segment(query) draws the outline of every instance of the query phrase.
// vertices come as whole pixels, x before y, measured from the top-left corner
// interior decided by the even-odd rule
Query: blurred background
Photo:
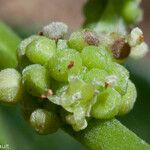
[[[74,30],[80,27],[84,20],[83,11],[82,13],[82,8],[86,0],[75,0],[77,1],[71,0],[20,0],[0,0],[0,19],[6,22],[12,26],[20,28],[25,28],[35,30],[40,29],[41,26],[45,25],[51,21],[62,21],[69,25],[69,27],[73,30]],[[149,11],[150,5],[150,1],[148,0],[142,0],[142,4],[141,6],[144,10],[144,16],[143,20],[139,26],[143,29],[146,41],[150,43],[149,39],[150,37],[150,19],[149,21],[150,15],[150,9]]]
[[[23,37],[25,37],[41,29],[40,27],[52,21],[62,21],[69,25],[72,30],[79,28],[83,22],[84,18],[82,11],[82,8],[86,0],[28,0],[0,0],[0,20],[4,21]],[[3,141],[2,144],[9,144],[12,150],[54,150],[52,149],[59,150],[65,149],[68,150],[84,150],[85,148],[80,144],[64,132],[60,130],[56,134],[45,136],[40,136],[36,134],[22,118],[19,111],[18,107],[0,106],[0,141]],[[136,84],[138,92],[138,99],[134,110],[128,115],[122,118],[119,118],[123,124],[124,124],[145,140],[150,143],[150,53],[143,60],[137,61],[130,61],[126,64],[129,70],[131,70],[131,78]],[[143,0],[141,5],[144,10],[144,18],[139,26],[143,29],[146,41],[150,46],[150,0]]]

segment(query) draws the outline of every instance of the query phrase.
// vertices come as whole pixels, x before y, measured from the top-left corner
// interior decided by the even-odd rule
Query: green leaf
[[[84,6],[83,11],[85,18],[84,26],[86,26],[86,25],[94,22],[98,22],[104,11],[106,6],[107,6],[108,0],[88,0],[86,4]]]
[[[0,23],[0,69],[6,68],[9,67],[15,67],[17,66],[17,62],[16,51],[18,45],[20,41],[20,39],[8,26],[1,22]]]
[[[83,25],[84,27],[88,27],[96,30],[96,32],[98,27],[100,31],[105,31],[105,29],[107,33],[109,30],[110,32],[110,27],[112,28],[111,31],[113,32],[117,25],[118,26],[133,25],[137,24],[140,20],[141,21],[142,16],[142,12],[139,6],[140,1],[136,0],[122,0],[120,3],[120,0],[88,0],[83,9],[84,11],[85,21]],[[120,24],[120,20],[124,23],[122,24],[121,22]],[[108,30],[107,30],[104,28],[109,28]],[[131,14],[133,15],[130,15]]]

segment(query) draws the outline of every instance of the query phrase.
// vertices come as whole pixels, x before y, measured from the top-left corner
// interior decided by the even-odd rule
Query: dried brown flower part
[[[85,42],[89,45],[93,45],[98,46],[99,44],[99,40],[98,35],[94,32],[90,31],[86,31],[84,32],[84,36]]]
[[[128,57],[130,53],[131,48],[129,44],[126,42],[125,38],[120,38],[116,40],[115,40],[113,44],[112,43],[111,48],[113,55],[113,57],[116,59],[124,59]]]
[[[41,31],[37,33],[39,34],[37,35],[43,36],[43,32]]]
[[[139,39],[140,43],[144,42],[144,35],[143,34],[139,36]]]
[[[48,97],[53,95],[53,91],[50,89],[48,89],[48,90],[44,92],[41,96],[42,99],[48,98]]]

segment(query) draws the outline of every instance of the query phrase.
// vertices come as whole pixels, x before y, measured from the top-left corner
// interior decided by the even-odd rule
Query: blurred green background
[[[76,3],[72,0],[25,0],[27,1],[19,0],[0,0],[0,19],[6,22],[15,30],[20,37],[24,38],[39,30],[42,25],[47,23],[52,20],[57,20],[66,22],[73,30],[79,27],[83,21],[83,18],[81,9],[85,1],[83,0],[76,0]],[[0,105],[0,144],[9,144],[11,150],[17,150],[63,150],[61,149],[70,150],[82,150],[86,149],[83,146],[61,130],[56,133],[52,135],[42,136],[36,134],[23,119],[21,115],[20,110],[17,106],[13,106]],[[131,73],[131,78],[136,85],[138,92],[138,98],[135,106],[131,113],[125,116],[118,119],[125,125],[139,136],[145,140],[150,144],[150,60],[150,54],[144,59],[139,61],[130,60],[125,64]],[[144,21],[140,25],[144,31],[145,37],[147,42],[150,43],[150,32],[149,9],[150,1],[146,0],[141,3],[145,13]]]

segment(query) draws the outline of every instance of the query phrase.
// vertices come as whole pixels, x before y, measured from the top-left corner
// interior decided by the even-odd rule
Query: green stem
[[[86,147],[91,150],[150,150],[150,146],[136,135],[131,131],[121,124],[118,120],[114,119],[106,121],[104,121],[96,120],[92,119],[89,124],[87,128],[84,130],[79,132],[75,132],[70,128],[67,126],[66,125],[63,129],[72,136],[76,139]]]

